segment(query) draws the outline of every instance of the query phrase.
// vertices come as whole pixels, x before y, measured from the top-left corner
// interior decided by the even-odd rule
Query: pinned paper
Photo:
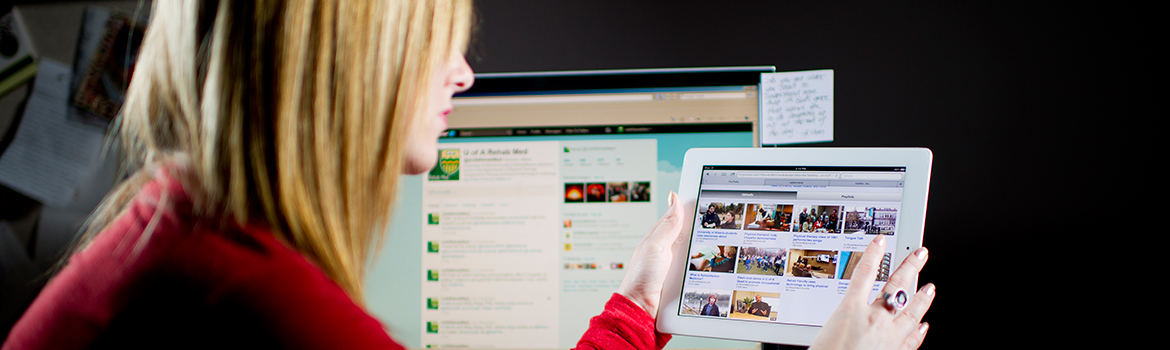
[[[0,158],[0,183],[50,206],[63,206],[72,201],[76,187],[89,172],[101,150],[105,129],[100,127],[69,119],[69,95],[72,73],[68,65],[49,59],[42,59],[34,83],[34,89],[27,103],[14,139]]]
[[[761,73],[760,116],[759,132],[762,145],[773,145],[833,141],[833,69],[806,71],[770,73]]]

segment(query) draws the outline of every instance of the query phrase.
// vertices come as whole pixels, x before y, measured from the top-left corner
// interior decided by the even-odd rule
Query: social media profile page
[[[588,326],[589,319],[600,312],[621,281],[633,250],[658,219],[659,204],[665,202],[659,187],[657,141],[651,138],[614,140],[441,143],[439,163],[423,182],[423,246],[422,317],[425,325],[420,339],[424,347],[499,348],[572,348]]]

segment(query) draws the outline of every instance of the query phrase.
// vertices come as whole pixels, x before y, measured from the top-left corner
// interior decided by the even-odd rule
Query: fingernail
[[[884,246],[885,240],[884,235],[879,235],[873,240],[880,246]]]
[[[915,252],[915,256],[919,259],[925,259],[928,253],[927,249],[925,247],[921,247]]]
[[[924,293],[928,296],[933,296],[935,292],[935,285],[931,284],[928,284],[924,289]]]
[[[670,191],[668,195],[668,205],[669,207],[673,207],[675,202],[676,202],[675,197],[677,196],[675,192],[674,191]]]
[[[924,335],[929,327],[929,324],[924,322],[918,327],[918,331]]]

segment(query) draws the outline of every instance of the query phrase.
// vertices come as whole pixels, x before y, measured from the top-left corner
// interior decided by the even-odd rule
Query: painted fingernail
[[[925,247],[921,247],[915,252],[915,256],[919,259],[925,259],[928,253],[927,249]]]

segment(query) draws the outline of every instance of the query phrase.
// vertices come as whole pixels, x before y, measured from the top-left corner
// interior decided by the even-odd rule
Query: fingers
[[[870,242],[857,265],[856,265],[848,288],[844,297],[847,300],[867,302],[868,297],[873,287],[880,261],[885,252],[885,239],[884,235],[878,235]]]
[[[912,254],[906,257],[902,263],[893,273],[883,290],[887,292],[892,293],[900,288],[907,291],[912,290],[917,287],[917,277],[923,266],[928,258],[928,250],[924,247],[920,247]]]
[[[910,332],[910,333],[903,342],[902,349],[916,349],[920,347],[928,329],[929,329],[929,324],[925,323],[920,323],[914,331]]]
[[[668,201],[669,205],[664,215],[655,226],[652,230],[650,235],[645,240],[654,245],[669,248],[671,243],[680,237],[682,221],[681,203],[676,193],[671,191],[668,196]]]
[[[913,327],[918,325],[921,321],[924,315],[930,307],[935,295],[935,285],[931,284],[927,284],[916,293],[910,302],[894,322],[901,323],[898,327]]]

